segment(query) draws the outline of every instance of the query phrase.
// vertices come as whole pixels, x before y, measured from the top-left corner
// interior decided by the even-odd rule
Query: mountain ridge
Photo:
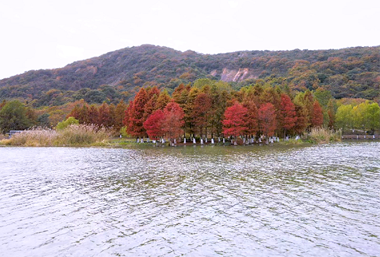
[[[283,77],[292,89],[299,90],[314,89],[318,87],[324,87],[332,92],[335,97],[361,97],[371,99],[380,98],[380,46],[366,47],[355,47],[332,50],[296,50],[273,51],[266,50],[258,51],[240,51],[216,54],[204,54],[189,50],[183,52],[171,48],[146,44],[141,46],[129,47],[107,53],[100,56],[74,62],[61,68],[28,71],[24,73],[0,80],[0,99],[11,98],[36,99],[40,98],[52,89],[64,92],[75,92],[82,89],[98,90],[101,86],[109,85],[119,92],[133,92],[136,87],[157,86],[171,91],[181,83],[191,83],[200,78],[206,78],[228,82],[240,87],[255,82],[259,79],[265,79],[276,77]]]

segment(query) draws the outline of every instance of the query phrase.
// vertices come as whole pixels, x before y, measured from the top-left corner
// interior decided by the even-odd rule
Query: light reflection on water
[[[378,256],[380,252],[380,143],[346,143],[308,147],[197,147],[122,149],[71,148],[0,148],[0,250],[3,256],[211,256],[219,255],[226,256]]]

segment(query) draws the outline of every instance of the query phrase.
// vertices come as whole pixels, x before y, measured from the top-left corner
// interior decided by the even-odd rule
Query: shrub
[[[56,127],[57,130],[62,130],[66,128],[71,125],[75,124],[78,125],[79,123],[79,121],[73,117],[70,117],[64,121],[58,123]]]

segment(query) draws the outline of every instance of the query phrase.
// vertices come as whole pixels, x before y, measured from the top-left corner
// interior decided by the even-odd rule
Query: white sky
[[[98,56],[117,49],[145,44],[161,45],[183,51],[192,50],[202,53],[222,53],[243,50],[279,50],[306,49],[334,49],[357,46],[373,46],[380,45],[380,0],[309,0],[194,0],[190,1],[170,0],[67,0],[63,1],[41,0],[0,0],[0,79],[19,74],[29,70],[33,70],[62,67],[72,62]]]

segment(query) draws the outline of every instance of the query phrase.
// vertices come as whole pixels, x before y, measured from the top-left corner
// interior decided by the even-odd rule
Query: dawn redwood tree
[[[163,109],[164,117],[162,128],[162,130],[165,132],[166,136],[169,140],[174,139],[180,137],[183,133],[182,126],[183,128],[184,122],[184,112],[182,108],[180,107],[178,103],[174,102],[174,100],[171,100],[166,106],[164,110]]]
[[[221,90],[217,85],[213,85],[211,88],[211,93],[210,91],[212,101],[212,105],[210,113],[211,135],[213,138],[214,136],[214,132],[218,137],[221,135],[223,128],[222,120],[224,119],[223,115],[227,107],[227,103],[229,99],[229,94],[225,89]],[[223,86],[223,84],[220,85]]]
[[[98,108],[93,104],[89,107],[88,112],[88,123],[91,124],[97,124],[99,117],[99,115]]]
[[[313,96],[311,92],[312,91],[307,90],[303,95],[303,97],[302,102],[307,111],[308,115],[307,114],[308,119],[308,123],[307,127],[309,127],[313,125],[313,109],[314,103],[315,101]],[[323,114],[322,117],[323,119]]]
[[[144,120],[146,120],[156,109],[157,98],[158,98],[156,94],[154,94],[147,102],[145,105],[144,110]]]
[[[247,126],[246,133],[247,135],[252,136],[256,134],[258,130],[258,110],[254,101],[253,100],[253,99],[246,98],[246,100],[243,104],[244,107],[247,108],[247,113],[245,118],[246,128]]]
[[[264,103],[266,104],[262,104],[258,111],[258,117],[260,130],[266,137],[268,142],[268,137],[273,136],[276,128],[276,111],[274,105],[270,103]]]
[[[89,108],[88,104],[84,104],[82,107],[81,113],[81,117],[84,124],[88,124],[90,123],[89,120],[90,122],[89,113]]]
[[[155,110],[159,109],[163,110],[166,106],[171,100],[171,98],[168,93],[167,90],[163,90],[165,91],[161,92],[157,99]]]
[[[123,125],[123,120],[125,116],[125,111],[127,107],[123,100],[122,100],[116,105],[115,116],[115,122],[114,127],[116,131],[120,131],[120,130]]]
[[[188,132],[191,134],[194,134],[195,132],[195,126],[193,122],[193,117],[192,115],[194,106],[194,102],[198,94],[200,93],[198,88],[193,87],[189,92],[187,97],[187,101],[184,108],[183,109],[185,114],[184,121],[185,119],[186,128],[188,128]]]
[[[188,99],[189,92],[191,88],[190,84],[186,86],[185,86],[182,84],[180,84],[174,91],[172,95],[172,97],[176,103],[178,103],[185,113],[185,116],[186,117],[186,112],[185,112],[186,106]],[[184,136],[186,133],[187,127],[188,123],[187,123],[185,118],[184,131]]]
[[[80,118],[81,116],[81,107],[79,105],[75,105],[75,106],[66,117],[67,120],[70,117],[72,117],[80,121],[78,122],[81,122]]]
[[[112,102],[109,106],[109,118],[108,123],[104,126],[111,128],[112,126],[114,130],[115,127],[113,126],[115,126],[116,120],[116,107]]]
[[[335,127],[335,117],[334,104],[334,100],[332,99],[330,99],[327,106],[327,112],[329,120],[328,125],[329,128],[332,129]]]
[[[147,119],[144,123],[143,125],[150,139],[157,140],[157,138],[162,137],[164,134],[163,128],[163,124],[165,116],[163,111],[159,109],[159,110],[154,111]]]
[[[295,106],[288,95],[282,93],[281,98],[280,111],[280,115],[279,119],[281,123],[281,128],[283,129],[285,138],[287,131],[291,130],[295,125],[297,120],[296,112],[295,110]]]
[[[316,100],[313,105],[313,109],[311,122],[313,127],[321,127],[323,124],[323,111],[318,101]]]
[[[196,127],[199,132],[201,138],[204,134],[204,130],[202,129],[205,129],[205,133],[207,138],[207,129],[209,114],[211,106],[211,98],[205,93],[199,93],[195,99],[194,101],[193,112],[192,110],[193,123]]]
[[[154,86],[154,87],[147,89],[148,100],[149,99],[151,99],[155,94],[158,97],[160,94],[160,90],[156,87],[158,86]]]
[[[308,125],[308,113],[305,107],[300,103],[295,103],[295,108],[297,120],[293,129],[292,129],[295,134],[303,134]]]
[[[130,134],[131,134],[131,118],[133,115],[134,108],[133,107],[133,101],[130,101],[124,114],[123,124],[126,128],[127,133]]]
[[[172,94],[172,97],[176,103],[177,102],[181,107],[182,108],[184,108],[185,103],[186,103],[188,92],[186,89],[186,88],[182,82],[180,85],[175,88]]]
[[[133,106],[131,111],[128,116],[129,120],[128,125],[129,123],[128,129],[128,133],[133,136],[138,137],[142,137],[146,136],[146,132],[143,126],[144,121],[144,109],[146,104],[149,99],[146,90],[142,87],[138,93],[137,93],[133,102]]]
[[[100,126],[103,126],[108,127],[108,126],[110,123],[110,118],[111,120],[110,113],[110,112],[108,104],[104,102],[99,108],[98,111],[98,120],[97,124]]]
[[[222,121],[223,127],[223,134],[226,136],[233,136],[236,138],[240,135],[241,135],[247,130],[246,121],[247,112],[248,112],[247,108],[243,107],[240,103],[236,101],[235,104],[227,108],[224,114],[224,120]]]

